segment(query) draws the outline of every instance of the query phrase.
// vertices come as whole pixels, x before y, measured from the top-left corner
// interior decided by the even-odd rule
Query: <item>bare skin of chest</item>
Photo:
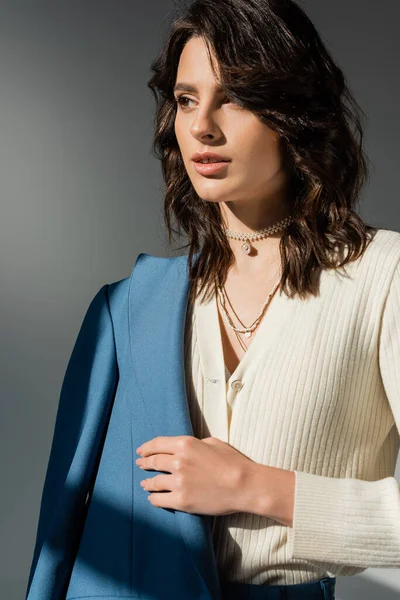
[[[255,277],[251,275],[245,278],[241,275],[240,277],[229,271],[225,287],[226,293],[234,310],[242,322],[244,326],[249,327],[258,316],[264,303],[280,277],[280,270],[278,265],[273,265],[263,272],[262,276]],[[221,304],[219,295],[217,293],[217,304],[224,359],[225,364],[231,374],[235,370],[245,354],[245,350],[241,346],[235,332],[228,324]],[[245,346],[249,348],[256,336],[261,323],[268,310],[268,305],[263,316],[256,328],[252,333],[251,337],[247,337],[243,334],[239,334]],[[243,328],[225,297],[225,307],[236,327]],[[279,288],[274,295],[279,294]]]

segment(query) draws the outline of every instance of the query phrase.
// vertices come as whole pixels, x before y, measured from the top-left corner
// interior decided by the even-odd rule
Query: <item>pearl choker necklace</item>
[[[242,251],[246,254],[250,254],[253,247],[250,242],[255,241],[266,238],[270,235],[282,229],[293,221],[292,216],[286,218],[274,225],[250,234],[246,233],[236,233],[228,229],[225,230],[226,236],[234,239],[243,240],[241,247]]]

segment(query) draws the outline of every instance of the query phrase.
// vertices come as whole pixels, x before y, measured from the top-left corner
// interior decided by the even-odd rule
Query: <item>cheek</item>
[[[178,114],[175,116],[174,123],[174,128],[175,134],[177,138],[180,141],[182,141],[184,130],[182,126],[182,122]]]
[[[252,171],[257,170],[261,175],[266,172],[271,173],[275,172],[282,167],[282,162],[281,149],[279,141],[279,136],[273,132],[266,132],[264,129],[252,137],[248,137],[248,144],[243,147],[243,155],[246,162]]]
[[[175,117],[174,126],[174,132],[178,142],[179,145],[180,143],[180,130],[178,121]]]
[[[242,114],[242,118],[237,120],[231,131],[235,139],[235,145],[240,155],[246,164],[250,163],[254,165],[267,162],[277,164],[280,160],[281,153],[280,148],[280,139],[279,134],[272,130],[254,115],[246,113]]]

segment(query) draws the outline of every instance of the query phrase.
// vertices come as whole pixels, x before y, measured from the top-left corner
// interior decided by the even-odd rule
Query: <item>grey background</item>
[[[147,83],[150,61],[157,55],[173,3],[166,0],[136,1],[72,0],[64,1],[0,1],[0,166],[1,198],[0,241],[1,293],[1,437],[2,486],[0,497],[1,530],[0,597],[15,600],[24,598],[33,550],[41,494],[53,430],[61,383],[76,335],[90,300],[102,285],[128,276],[139,251],[165,256],[173,254],[167,246],[162,216],[162,183],[160,165],[150,154],[154,105]],[[398,142],[400,131],[398,115],[399,3],[388,0],[368,4],[362,0],[310,0],[302,3],[347,77],[352,89],[369,119],[366,129],[366,149],[374,165],[371,182],[364,194],[360,214],[377,226],[400,231],[398,180]],[[399,596],[400,571],[371,569],[356,578],[338,578],[337,598],[392,599]]]

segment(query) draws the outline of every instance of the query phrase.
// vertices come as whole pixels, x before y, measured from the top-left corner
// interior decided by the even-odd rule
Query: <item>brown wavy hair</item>
[[[215,280],[223,286],[229,269],[235,259],[224,230],[224,224],[219,204],[202,200],[195,191],[185,168],[174,130],[174,124],[177,107],[173,91],[181,52],[190,38],[198,35],[204,40],[211,62],[216,58],[220,75],[213,69],[213,73],[229,99],[258,116],[261,121],[280,135],[291,189],[293,222],[285,228],[279,244],[282,266],[281,290],[291,297],[297,294],[302,298],[317,293],[317,276],[321,270],[341,267],[362,255],[377,229],[364,222],[354,209],[362,187],[369,177],[368,158],[363,149],[362,111],[349,89],[342,70],[337,66],[305,12],[293,0],[196,0],[186,7],[184,2],[175,3],[172,20],[163,48],[151,66],[153,72],[148,84],[156,99],[155,128],[152,151],[161,162],[165,182],[164,217],[170,245],[174,234],[187,236],[189,242],[178,249],[189,247],[188,274],[191,282],[190,299],[198,292],[213,293]]]

